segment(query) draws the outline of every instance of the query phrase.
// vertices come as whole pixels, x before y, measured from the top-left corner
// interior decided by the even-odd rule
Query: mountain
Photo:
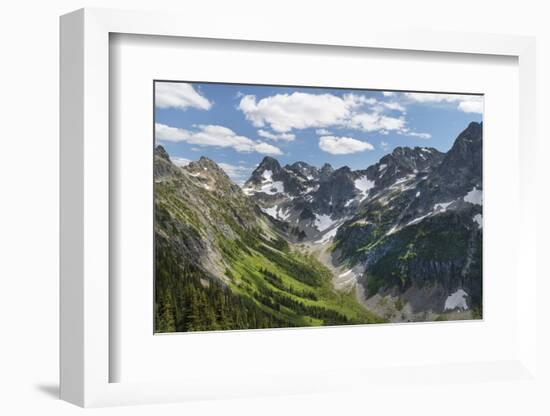
[[[298,227],[304,234],[306,239],[313,240],[321,238],[326,233],[334,230],[356,214],[372,195],[394,190],[399,191],[394,185],[397,183],[409,186],[425,176],[442,161],[444,154],[433,148],[406,148],[398,147],[390,154],[385,156],[376,164],[364,170],[352,171],[348,166],[335,170],[327,163],[320,170],[301,161],[283,167],[273,158],[266,156],[253,172],[250,178],[243,187],[244,192],[252,198],[265,213],[276,219]]]
[[[300,161],[283,166],[273,157],[265,157],[240,189],[215,162],[204,157],[184,167],[175,166],[160,145],[155,152],[156,325],[159,332],[193,330],[299,326],[390,321],[394,322],[478,318],[482,313],[482,123],[471,123],[457,138],[447,154],[430,147],[398,147],[371,166],[355,171],[346,166],[336,169],[327,163],[319,168]]]
[[[430,319],[448,311],[469,310],[473,317],[481,316],[482,293],[482,124],[472,123],[457,138],[453,146],[436,166],[432,166],[426,172],[406,180],[398,179],[384,191],[374,195],[366,201],[360,212],[340,227],[335,237],[333,254],[338,260],[360,268],[364,273],[357,278],[366,298],[365,305],[371,310],[376,311],[390,320],[419,320]],[[393,308],[386,305],[398,304]]]
[[[233,182],[215,162],[204,157],[184,167],[175,166],[160,145],[155,151],[155,329],[159,332],[286,327],[381,322],[380,318],[364,309],[352,295],[332,291],[332,276],[330,271],[314,258],[291,248],[280,232],[249,197]]]

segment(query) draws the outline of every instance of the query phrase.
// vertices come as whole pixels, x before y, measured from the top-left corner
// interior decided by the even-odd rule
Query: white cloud
[[[384,141],[381,141],[380,144],[381,148],[385,151],[387,151],[389,148],[389,143]]]
[[[351,109],[358,101],[351,97],[345,99],[329,94],[313,94],[298,92],[290,94],[278,94],[264,98],[258,101],[254,95],[247,95],[242,98],[238,107],[255,127],[263,127],[267,124],[275,131],[283,133],[288,132],[293,129],[318,128],[342,124],[350,115]]]
[[[190,107],[206,110],[211,108],[212,104],[208,99],[195,90],[191,84],[183,83],[157,82],[155,85],[155,105],[159,108],[175,108],[184,110]]]
[[[319,147],[324,151],[334,155],[341,155],[348,154],[365,151],[366,150],[373,150],[374,148],[372,144],[348,137],[322,136],[319,140]]]
[[[294,140],[295,136],[290,133],[293,129],[315,128],[318,135],[331,136],[329,128],[345,128],[384,134],[391,132],[427,139],[432,136],[428,133],[418,133],[410,131],[405,117],[407,104],[419,103],[456,105],[459,111],[470,112],[481,112],[483,97],[470,95],[423,93],[407,93],[381,92],[386,97],[392,97],[389,101],[379,100],[359,94],[351,93],[340,96],[329,94],[316,94],[295,92],[290,94],[278,94],[259,99],[253,95],[246,95],[241,98],[238,108],[254,126],[260,128],[257,133],[262,137],[272,140]],[[389,111],[399,111],[399,115],[389,113]],[[270,127],[274,132],[266,131],[265,126]]]
[[[483,97],[476,95],[444,94],[430,93],[405,93],[404,96],[408,99],[420,103],[457,103],[457,109],[467,113],[483,113]]]
[[[348,93],[343,96],[343,99],[350,108],[354,108],[359,107],[365,105],[374,105],[378,102],[375,98],[369,97],[367,97],[363,95],[359,95],[352,93]]]
[[[470,100],[459,102],[458,109],[466,113],[477,113],[482,114],[483,112],[483,103],[482,101]]]
[[[397,102],[384,102],[380,104],[382,105],[389,110],[393,110],[402,112],[406,112],[406,110],[404,106]]]
[[[156,139],[161,141],[168,142],[176,142],[185,141],[191,136],[190,132],[186,130],[168,126],[160,123],[155,123],[155,135]]]
[[[283,141],[294,141],[296,137],[294,134],[288,133],[283,133],[275,134],[265,130],[261,129],[259,130],[258,131],[258,135],[261,137],[269,139],[276,141],[282,140]]]
[[[316,129],[316,134],[319,135],[330,135],[332,134],[329,130],[325,129],[321,129],[323,128],[319,129]]]
[[[410,131],[407,131],[403,133],[405,135],[414,137],[422,139],[429,139],[433,136],[429,133],[422,133]]]
[[[215,125],[199,125],[195,126],[199,131],[192,131],[180,128],[171,127],[160,123],[155,123],[155,130],[156,139],[161,141],[182,142],[202,146],[212,146],[225,148],[228,147],[232,148],[239,152],[247,152],[245,153],[256,152],[271,155],[281,155],[282,153],[280,149],[267,143],[254,141],[244,136],[238,135],[230,129],[223,126]]]
[[[464,96],[456,94],[430,93],[404,93],[404,96],[416,102],[425,103],[455,102],[462,100]]]
[[[357,128],[368,132],[382,130],[390,131],[393,130],[401,130],[405,128],[406,121],[404,117],[395,117],[387,116],[377,112],[372,113],[359,113],[352,116],[348,123],[348,127]]]

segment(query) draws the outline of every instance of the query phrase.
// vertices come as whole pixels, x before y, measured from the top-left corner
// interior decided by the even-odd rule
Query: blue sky
[[[336,169],[346,165],[353,169],[365,169],[398,146],[430,146],[444,152],[448,150],[459,133],[472,121],[482,121],[483,100],[481,96],[449,94],[390,92],[367,90],[196,83],[156,81],[155,86],[155,142],[164,146],[174,162],[183,165],[204,156],[216,161],[237,183],[247,180],[254,167],[267,155],[274,157],[282,164],[304,161],[318,167],[328,162]]]

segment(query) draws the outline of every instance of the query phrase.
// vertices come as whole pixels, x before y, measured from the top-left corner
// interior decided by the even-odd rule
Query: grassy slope
[[[236,329],[369,323],[380,322],[380,318],[365,310],[351,294],[338,293],[333,290],[330,271],[312,257],[291,251],[285,241],[274,237],[273,232],[266,232],[259,226],[243,226],[241,215],[250,223],[255,214],[245,196],[230,200],[200,188],[192,189],[199,201],[192,202],[184,194],[178,193],[178,188],[195,186],[181,178],[156,185],[156,256],[156,329],[160,332],[186,331],[220,329]],[[180,254],[173,242],[174,238],[189,238],[206,239],[207,235],[223,260],[227,285],[221,284],[209,272],[198,265],[196,259]]]

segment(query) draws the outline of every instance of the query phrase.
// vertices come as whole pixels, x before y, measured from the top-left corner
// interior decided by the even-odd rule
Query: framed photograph
[[[269,25],[238,36],[222,25],[209,29],[189,21],[183,28],[178,15],[86,9],[61,17],[61,397],[75,404],[89,406],[340,391],[367,385],[372,391],[397,378],[402,387],[432,382],[535,381],[536,322],[528,318],[536,312],[535,240],[531,175],[534,164],[534,41],[530,38],[473,34],[365,31],[360,37],[346,31],[327,39],[323,30],[281,32]],[[518,218],[519,227],[509,227],[509,218]]]
[[[154,85],[155,115],[154,196],[155,264],[155,333],[453,320],[482,318],[482,130],[483,96],[475,95],[190,82],[155,80]]]

